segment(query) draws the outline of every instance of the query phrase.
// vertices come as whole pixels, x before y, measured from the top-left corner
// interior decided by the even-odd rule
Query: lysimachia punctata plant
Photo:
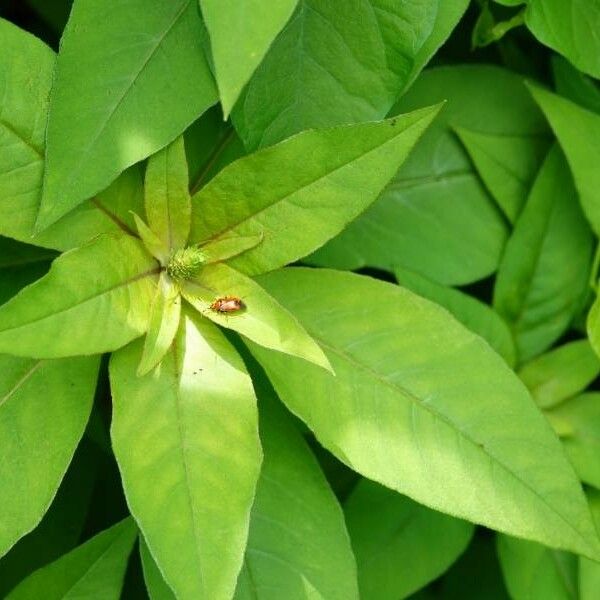
[[[600,571],[600,395],[600,303],[597,299],[600,165],[599,21],[596,0],[423,0],[416,2],[373,0],[105,0],[25,0],[0,6],[0,597],[13,600],[149,598],[153,600],[383,600],[447,598],[595,599]]]

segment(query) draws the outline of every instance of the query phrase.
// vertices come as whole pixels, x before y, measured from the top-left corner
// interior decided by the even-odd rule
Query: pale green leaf
[[[435,509],[518,536],[597,557],[600,546],[581,487],[554,433],[531,399],[525,387],[503,361],[482,339],[467,330],[443,309],[402,288],[362,276],[334,271],[294,268],[259,277],[260,283],[295,315],[326,351],[336,376],[303,361],[251,346],[285,404],[308,424],[323,445],[354,470]]]
[[[537,543],[518,539],[500,534],[497,538],[497,550],[506,584],[513,600],[575,600],[579,599],[577,584],[577,557],[572,554],[547,548]]]
[[[158,237],[170,252],[177,249],[185,247],[189,236],[191,216],[191,201],[188,186],[188,170],[183,137],[179,137],[166,148],[150,158],[146,172],[145,181],[145,208],[149,227]]]
[[[165,266],[168,262],[170,255],[168,247],[137,214],[133,214],[138,235],[149,254],[150,254],[160,262],[162,266]]]
[[[97,358],[77,358],[52,361],[36,360],[0,355],[0,476],[0,504],[2,508],[0,515],[0,556],[4,555],[18,539],[30,531],[38,524],[51,503],[70,462],[88,421],[94,395],[99,362]]]
[[[537,404],[544,409],[557,405],[564,400],[581,392],[600,374],[600,362],[587,340],[579,340],[561,346],[528,362],[519,369],[518,375],[528,388]]]
[[[210,37],[217,82],[225,117],[227,117],[245,85],[262,60],[277,35],[291,16],[299,0],[246,0],[242,2],[235,0],[199,0],[203,15]]]
[[[253,248],[262,242],[265,235],[261,233],[256,235],[222,237],[202,247],[202,250],[206,257],[206,263],[208,264],[216,262],[225,261]]]
[[[78,246],[100,233],[113,232],[133,225],[127,214],[128,209],[139,211],[142,206],[141,181],[136,169],[129,170],[112,185],[95,199],[86,202],[45,231],[33,237],[34,224],[39,210],[44,166],[45,134],[50,89],[55,61],[54,53],[36,38],[0,18],[0,44],[4,57],[0,64],[0,96],[4,99],[0,108],[0,151],[0,177],[0,234],[45,247],[67,250]],[[37,66],[34,74],[31,68],[32,64]]]
[[[186,300],[199,312],[219,325],[234,330],[262,346],[301,358],[331,370],[330,364],[322,350],[291,313],[284,308],[256,282],[223,263],[217,263],[203,268],[195,280],[186,282],[182,292]],[[243,302],[243,308],[238,312],[222,313],[210,307],[218,298],[237,297]]]
[[[463,553],[470,541],[475,527],[471,524],[429,509],[412,501],[408,498],[368,480],[362,480],[355,488],[345,503],[345,515],[357,563],[359,584],[362,598],[376,598],[380,600],[397,600],[408,596],[439,576]]]
[[[459,65],[432,69],[424,72],[393,109],[391,113],[406,112],[447,99],[447,105],[425,133],[394,179],[376,202],[336,238],[310,258],[311,263],[335,268],[354,269],[369,266],[389,270],[401,266],[420,273],[435,281],[451,285],[462,285],[486,277],[495,271],[499,263],[508,232],[505,219],[486,191],[475,171],[469,157],[452,129],[457,126],[491,135],[510,135],[533,136],[548,133],[548,127],[542,114],[530,97],[519,76],[501,68],[481,65]]]
[[[457,127],[456,131],[468,152],[478,172],[487,188],[511,223],[515,222],[524,205],[536,175],[548,151],[549,141],[546,136],[491,135]]]
[[[137,370],[137,375],[144,375],[157,366],[168,351],[176,334],[180,320],[181,300],[178,288],[163,270],[160,275],[151,308],[149,322],[140,363]]]
[[[166,583],[148,548],[144,539],[140,536],[140,553],[144,578],[150,600],[177,600],[172,591]]]
[[[600,77],[600,39],[598,35],[600,28],[600,0],[527,0],[527,9],[525,15],[525,21],[528,27],[539,41],[562,54],[579,69],[595,77]]]
[[[260,407],[260,429],[265,455],[251,516],[250,530],[244,565],[239,577],[235,600],[304,600],[308,598],[316,600],[358,600],[355,563],[341,509],[307,444],[284,411],[261,385],[259,389]]]
[[[395,275],[398,283],[419,295],[444,307],[459,321],[469,329],[484,338],[505,360],[512,367],[515,362],[515,348],[511,333],[506,323],[493,309],[479,300],[459,290],[444,286],[406,269],[396,268]]]
[[[593,246],[593,237],[577,201],[577,196],[569,170],[560,149],[555,145],[548,155],[536,179],[527,202],[508,241],[495,284],[493,306],[509,324],[514,335],[519,362],[526,361],[544,351],[564,333],[580,308],[581,300],[587,290]]]
[[[581,480],[600,489],[600,463],[598,459],[600,455],[600,393],[592,392],[581,395],[562,403],[545,414],[560,436],[567,454]]]
[[[551,59],[552,72],[557,92],[562,96],[594,112],[600,113],[600,89],[595,81],[578,70],[570,63],[562,57],[555,55]]]
[[[62,38],[53,86],[48,124],[43,196],[37,221],[38,230],[47,227],[79,204],[105,187],[127,167],[152,154],[177,137],[216,100],[216,91],[203,51],[204,32],[196,0],[132,0],[124,3],[119,0],[108,0],[99,4],[94,0],[77,0]]]
[[[468,0],[421,0],[417,2],[391,2],[387,0],[363,0],[359,2],[332,2],[328,0],[299,0],[297,9],[252,77],[233,113],[235,126],[246,147],[251,150],[278,142],[302,130],[381,119],[385,116],[398,96],[407,88],[455,26],[468,5]]]
[[[26,579],[9,594],[6,600],[81,600],[86,599],[119,600],[128,560],[137,536],[137,530],[132,520],[129,518],[97,535],[85,543],[54,562],[36,571]]]
[[[200,316],[183,313],[178,334],[171,349],[157,369],[144,377],[136,378],[135,373],[142,350],[141,341],[136,342],[112,355],[110,373],[113,402],[112,442],[121,472],[128,504],[142,531],[151,552],[170,586],[178,597],[202,600],[229,600],[233,595],[245,548],[251,507],[260,468],[261,459],[256,402],[251,381],[240,358],[218,329]]]
[[[338,127],[330,129],[304,132],[284,142],[241,159],[228,166],[195,196],[190,242],[207,243],[230,237],[265,235],[260,244],[228,261],[233,267],[250,275],[276,269],[305,256],[329,240],[374,201],[404,161],[417,140],[436,115],[440,107],[431,107],[380,122]]]
[[[19,540],[0,560],[0,597],[5,598],[9,591],[33,571],[57,559],[64,554],[76,547],[81,539],[83,530],[87,522],[91,499],[98,476],[101,452],[83,438],[77,450],[54,498],[51,505],[38,525],[28,534]]]
[[[579,557],[579,588],[580,600],[596,600],[597,595],[600,584],[600,563],[583,557]],[[596,522],[597,527],[600,526],[600,491],[591,489],[587,493],[591,510]]]
[[[146,331],[159,266],[146,252],[139,240],[126,235],[104,235],[77,249],[67,252],[55,260],[48,274],[23,290],[0,308],[0,351],[22,356],[42,358],[97,354],[117,349]]]
[[[544,112],[565,153],[573,175],[581,204],[589,222],[596,234],[600,234],[600,203],[598,193],[600,186],[600,171],[598,167],[600,159],[600,115],[591,112],[566,99],[556,95],[537,86],[529,84],[529,88],[534,98]]]

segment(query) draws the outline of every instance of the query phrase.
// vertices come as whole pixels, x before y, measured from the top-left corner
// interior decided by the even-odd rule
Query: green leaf
[[[530,391],[538,406],[544,409],[551,408],[566,399],[574,396],[584,390],[600,373],[600,362],[587,340],[580,340],[566,344],[538,357],[522,366],[518,374]]]
[[[562,54],[579,69],[595,77],[600,77],[600,40],[597,34],[600,29],[600,5],[597,0],[527,0],[527,9],[525,15],[525,21],[528,27],[539,41]]]
[[[137,214],[133,214],[138,235],[148,253],[150,254],[160,262],[161,266],[165,266],[168,263],[170,255],[168,247]]]
[[[68,252],[56,259],[47,275],[24,289],[0,309],[0,352],[8,352],[15,355],[42,358],[97,354],[117,349],[143,333],[147,328],[158,265],[145,251],[139,240],[128,236],[103,235],[78,249]]]
[[[245,150],[241,141],[230,123],[224,122],[220,106],[218,105],[208,111],[189,128],[185,132],[185,145],[189,169],[191,194],[193,195],[226,165],[245,154]]]
[[[145,208],[149,227],[158,237],[170,252],[177,249],[185,247],[189,236],[191,217],[191,201],[188,186],[188,170],[183,137],[179,137],[166,148],[150,158],[146,172],[145,183]]]
[[[530,92],[545,114],[565,153],[574,178],[580,201],[587,218],[595,233],[600,235],[600,204],[597,193],[600,186],[600,172],[597,167],[600,159],[600,116],[581,107],[570,101],[545,90],[540,87],[529,84]]]
[[[545,414],[560,436],[567,454],[581,480],[600,489],[600,466],[598,459],[600,448],[600,393],[590,392],[581,395],[562,403]]]
[[[0,520],[0,556],[4,555],[18,539],[30,531],[38,524],[51,503],[70,462],[88,421],[95,390],[99,362],[97,358],[79,358],[55,361],[31,360],[0,354],[0,460],[0,502],[2,509]]]
[[[579,599],[577,584],[577,557],[571,554],[550,549],[536,543],[518,539],[500,534],[497,538],[497,550],[506,584],[513,600],[531,600],[535,599],[560,600],[575,600]]]
[[[590,560],[584,557],[579,557],[579,595],[580,600],[595,600],[600,583],[600,566],[598,562]],[[600,526],[600,490],[589,489],[587,494],[591,509],[597,526]]]
[[[0,561],[0,597],[5,598],[11,589],[33,571],[55,560],[77,546],[89,516],[90,502],[98,474],[100,452],[92,444],[86,443],[85,439],[80,443],[50,507],[38,525],[28,534],[19,540]]]
[[[484,134],[457,127],[456,132],[465,146],[478,172],[490,193],[498,204],[509,221],[514,224],[524,205],[536,175],[548,151],[549,141],[546,136],[495,135]]]
[[[227,117],[245,85],[266,54],[273,41],[289,19],[299,0],[247,0],[241,3],[235,0],[199,0],[203,15],[210,37],[218,87],[225,117]]]
[[[298,8],[275,42],[250,81],[233,114],[235,126],[246,147],[251,150],[276,143],[302,130],[381,119],[385,116],[398,96],[408,87],[455,26],[468,5],[467,0],[422,0],[418,2],[391,3],[387,0],[365,0],[361,2],[342,3],[325,0],[299,0]]]
[[[429,509],[414,502],[408,498],[368,480],[363,479],[355,488],[345,504],[345,515],[357,562],[361,598],[377,598],[381,600],[394,600],[405,598],[442,574],[465,550],[472,536],[474,529],[473,525]]]
[[[268,348],[305,359],[326,369],[331,370],[330,364],[322,350],[300,324],[295,317],[284,308],[257,283],[223,263],[217,263],[213,265],[204,267],[196,279],[186,282],[182,292],[185,299],[203,315],[221,326],[237,331],[248,339]],[[239,312],[223,313],[210,307],[218,298],[239,298],[244,305]]]
[[[261,234],[244,236],[234,235],[230,237],[222,237],[202,247],[202,251],[205,255],[207,264],[228,260],[244,252],[253,248],[264,241],[264,233],[259,233]]]
[[[250,510],[260,469],[261,453],[258,435],[258,418],[251,381],[240,358],[217,328],[204,319],[184,313],[173,346],[158,368],[148,375],[138,378],[134,376],[142,349],[140,340],[113,354],[110,365],[113,402],[112,442],[121,472],[128,503],[165,578],[178,597],[217,600],[231,599],[242,562],[247,536]]]
[[[545,350],[564,333],[580,307],[581,300],[587,289],[593,245],[592,235],[577,202],[577,195],[566,163],[560,150],[555,145],[548,155],[537,177],[526,205],[517,222],[506,248],[494,287],[494,307],[505,319],[513,331],[519,362],[526,361]]]
[[[570,63],[562,57],[555,55],[551,57],[551,66],[556,89],[559,95],[569,99],[585,108],[594,112],[600,113],[600,90],[595,81],[585,75],[578,70]]]
[[[354,269],[369,266],[392,271],[397,265],[420,273],[435,281],[450,285],[462,285],[486,277],[495,271],[499,263],[508,232],[505,219],[485,190],[473,167],[471,160],[453,131],[453,127],[462,127],[492,135],[536,136],[549,131],[543,116],[527,92],[520,77],[509,71],[495,67],[478,65],[435,68],[424,72],[393,109],[391,113],[404,112],[447,99],[447,105],[421,139],[394,179],[376,202],[334,240],[310,258],[311,263],[335,268]]]
[[[259,280],[272,295],[292,311],[325,350],[337,376],[305,362],[251,346],[284,403],[312,429],[321,443],[352,469],[430,507],[505,532],[596,557],[600,546],[580,485],[558,441],[521,382],[489,345],[454,320],[445,310],[400,287],[353,274],[333,271],[295,268],[262,276]]]
[[[148,329],[145,339],[141,360],[137,370],[137,375],[144,375],[157,366],[168,351],[176,334],[179,325],[181,305],[181,300],[178,288],[163,270],[160,275],[151,308]]]
[[[144,578],[147,590],[151,600],[177,600],[172,591],[166,583],[147,546],[145,541],[142,536],[140,539],[140,552]]]
[[[487,305],[463,292],[435,283],[420,275],[407,269],[397,268],[395,274],[398,283],[415,293],[444,307],[459,321],[469,329],[484,338],[496,352],[502,356],[511,367],[515,362],[515,348],[511,333],[507,325],[501,317]]]
[[[235,600],[277,600],[284,598],[291,600],[310,598],[334,600],[358,600],[356,568],[342,511],[313,454],[287,414],[264,384],[258,387],[260,404],[260,429],[265,455],[251,516],[249,539],[243,569],[239,577]]]
[[[216,91],[203,51],[203,29],[196,0],[133,0],[125,4],[119,0],[109,0],[99,4],[93,0],[77,0],[62,38],[52,93],[47,135],[47,154],[43,194],[36,227],[41,230],[108,185],[124,169],[155,152],[177,137],[216,100]]]
[[[279,268],[308,254],[330,239],[374,201],[406,158],[415,143],[437,114],[439,107],[431,107],[385,121],[305,132],[277,145],[241,159],[228,166],[194,197],[191,243],[209,243],[235,235],[243,237],[265,234],[260,244],[230,260],[230,265],[247,274],[252,275]]]
[[[132,520],[129,518],[104,531],[69,553],[47,566],[33,573],[8,595],[7,600],[32,600],[36,598],[47,600],[72,600],[88,598],[101,598],[105,600],[119,600],[129,556],[137,536],[137,530]]]

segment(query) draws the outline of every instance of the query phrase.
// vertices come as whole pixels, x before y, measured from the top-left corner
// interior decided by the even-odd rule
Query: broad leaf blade
[[[203,51],[203,29],[196,0],[135,0],[125,3],[118,0],[109,0],[99,4],[93,0],[77,0],[62,38],[52,93],[47,136],[47,155],[43,195],[36,227],[41,230],[108,185],[124,169],[162,148],[180,134],[216,100],[216,91]],[[168,63],[168,77],[164,65]]]
[[[581,480],[590,485],[600,488],[600,465],[598,459],[600,448],[600,394],[591,391],[565,402],[545,413],[549,420],[562,440],[565,450]]]
[[[446,311],[402,288],[361,276],[327,270],[289,269],[261,277],[259,282],[295,314],[328,354],[336,376],[299,360],[281,356],[252,344],[252,351],[258,358],[285,404],[311,427],[323,445],[356,471],[438,510],[515,535],[594,556],[600,547],[580,485],[558,441],[521,382],[486,343],[459,324]],[[377,310],[363,299],[377,297]]]
[[[560,95],[596,113],[600,113],[600,90],[593,79],[585,75],[575,68],[570,62],[559,56],[552,56],[551,61],[552,71],[556,89]]]
[[[173,347],[156,370],[141,378],[134,377],[141,351],[141,342],[136,342],[114,354],[111,360],[110,372],[113,401],[112,441],[121,472],[128,503],[161,570],[170,586],[178,597],[222,600],[231,599],[242,562],[247,536],[250,511],[260,467],[261,455],[255,398],[250,379],[241,360],[217,328],[201,317],[184,314]]]
[[[158,237],[169,251],[175,250],[186,246],[190,230],[191,212],[191,201],[188,186],[188,170],[183,137],[179,137],[169,146],[150,158],[146,172],[145,183],[145,208],[149,227]]]
[[[527,0],[526,24],[539,41],[562,54],[581,70],[595,77],[600,77],[600,41],[598,37],[598,32],[600,28],[600,13],[597,1],[585,2],[578,0]]]
[[[147,327],[154,287],[159,266],[146,252],[140,242],[134,238],[122,235],[115,236],[105,235],[78,249],[73,250],[56,259],[47,275],[26,288],[0,308],[0,351],[22,356],[45,358],[97,354],[117,349],[143,333]]]
[[[69,465],[89,418],[95,389],[99,362],[96,357],[68,359],[53,361],[34,360],[0,355],[0,466],[0,502],[2,509],[0,520],[0,556],[4,555],[16,541],[37,525],[48,508]]]
[[[140,553],[144,578],[147,590],[151,600],[177,600],[171,589],[164,580],[164,579],[150,552],[144,539],[140,537]]]
[[[142,357],[137,371],[138,375],[144,375],[158,365],[171,346],[179,325],[181,306],[181,300],[178,289],[163,270],[160,276],[151,308],[148,329],[144,342]]]
[[[99,534],[74,550],[47,566],[33,573],[8,595],[7,600],[31,600],[35,598],[44,598],[44,600],[73,600],[83,598],[101,598],[105,600],[119,600],[129,556],[137,536],[137,530],[132,520],[129,518]]]
[[[210,37],[217,82],[223,107],[224,117],[228,116],[242,90],[261,61],[275,38],[292,14],[299,0],[248,0],[241,2],[234,0],[199,0],[203,15]]]
[[[429,509],[397,493],[368,480],[361,480],[345,503],[345,515],[357,563],[359,582],[362,598],[377,598],[381,600],[394,600],[405,598],[442,574],[464,552],[472,537],[474,525]]]
[[[220,325],[238,332],[253,341],[268,348],[306,359],[330,371],[331,367],[323,351],[299,323],[295,317],[284,308],[253,280],[243,275],[225,264],[218,263],[203,268],[195,280],[186,282],[183,292],[185,299],[197,310],[206,317]],[[238,312],[222,313],[210,307],[218,298],[238,297],[245,306]]]
[[[509,324],[514,334],[519,362],[528,360],[544,351],[565,332],[580,307],[581,300],[587,290],[590,266],[593,249],[593,237],[577,202],[577,195],[566,163],[560,150],[555,145],[548,155],[533,186],[528,200],[508,242],[494,287],[494,307]]]
[[[395,275],[398,283],[419,295],[444,307],[459,321],[469,329],[484,338],[505,360],[512,367],[515,362],[515,349],[511,332],[504,321],[491,307],[461,291],[435,283],[420,275],[406,269],[396,268]]]
[[[386,121],[305,132],[277,145],[241,159],[228,166],[194,197],[191,243],[214,242],[224,237],[265,235],[261,244],[228,261],[236,269],[251,275],[279,268],[310,253],[330,239],[374,201],[408,155],[414,144],[438,112],[439,107],[430,107]]]
[[[283,598],[291,600],[309,598],[333,600],[358,600],[355,563],[341,509],[309,448],[281,407],[261,385],[259,396],[261,407],[260,429],[265,455],[251,516],[250,530],[244,565],[239,577],[235,600],[279,600]]]
[[[511,223],[515,222],[524,205],[535,177],[548,151],[549,141],[546,136],[490,135],[458,127],[456,131],[468,152],[487,188]]]
[[[578,600],[577,579],[577,559],[575,555],[550,549],[536,543],[518,539],[503,535],[499,535],[497,539],[497,550],[506,584],[513,600],[527,600],[541,598],[556,600]]]
[[[545,114],[565,153],[573,175],[583,209],[592,228],[596,234],[600,234],[600,205],[597,192],[600,187],[600,172],[597,167],[600,159],[600,116],[537,86],[529,84],[529,88],[533,97]]]
[[[393,271],[394,267],[401,266],[420,273],[435,281],[450,285],[463,285],[486,277],[497,269],[508,233],[505,219],[483,186],[468,155],[452,129],[458,126],[492,135],[537,135],[549,133],[546,121],[524,86],[522,79],[512,72],[496,67],[480,65],[459,65],[426,70],[393,108],[391,114],[402,113],[445,100],[449,101],[444,109],[424,134],[403,166],[378,200],[339,235],[310,258],[311,263],[333,268],[354,269],[369,266]]]
[[[299,0],[298,7],[248,84],[233,114],[235,126],[246,147],[251,150],[278,142],[302,130],[381,119],[386,115],[396,99],[409,85],[453,29],[468,5],[467,0],[421,0],[417,2],[390,2],[386,0],[367,0],[345,3],[322,0]]]
[[[517,374],[528,388],[537,404],[544,409],[551,408],[566,399],[574,396],[583,391],[600,373],[600,362],[587,340],[579,340],[556,348],[523,365]]]

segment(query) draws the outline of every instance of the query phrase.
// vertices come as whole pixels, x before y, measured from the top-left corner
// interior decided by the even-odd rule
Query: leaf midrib
[[[475,447],[477,451],[482,453],[499,466],[550,509],[552,513],[558,516],[584,543],[586,547],[593,549],[589,544],[585,536],[577,529],[541,495],[517,474],[496,457],[488,451],[485,445],[481,445],[442,413],[436,410],[430,405],[422,403],[419,398],[403,387],[385,378],[368,366],[341,350],[329,344],[317,335],[311,334],[325,348],[349,363],[356,368],[361,370],[381,383],[410,400],[413,404],[431,414],[434,418],[438,419],[455,431],[466,441]]]

